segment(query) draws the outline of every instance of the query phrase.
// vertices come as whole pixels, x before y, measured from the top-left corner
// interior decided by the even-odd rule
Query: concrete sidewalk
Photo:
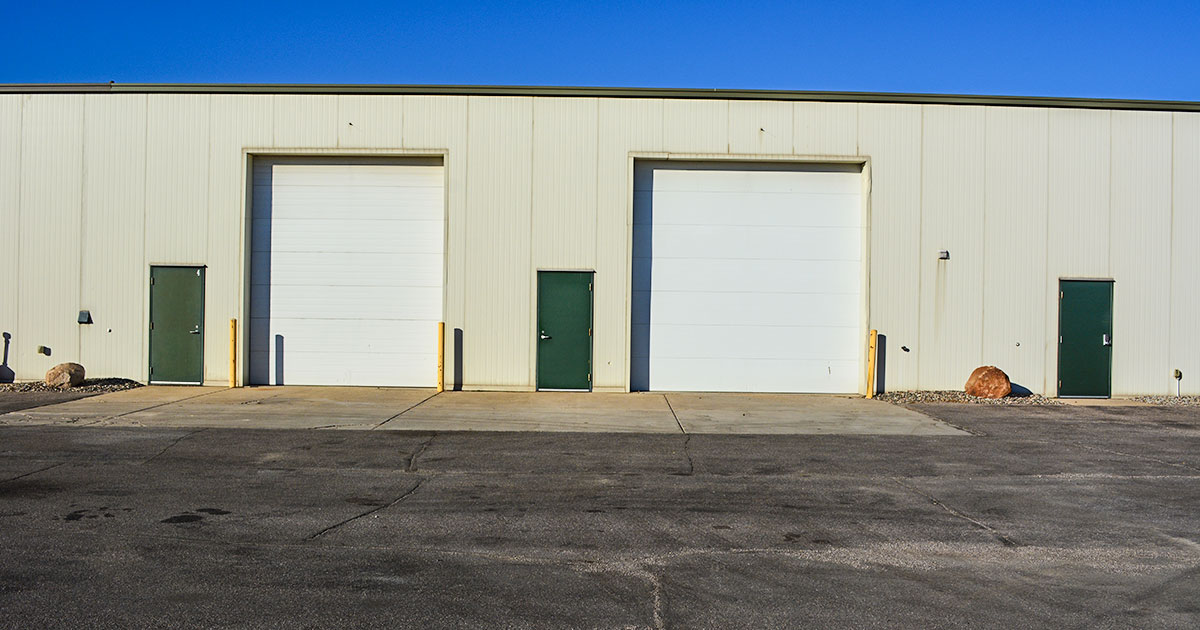
[[[153,386],[1,414],[1,425],[52,424],[91,426],[393,430],[434,431],[517,431],[744,434],[968,435],[955,427],[902,407],[854,396],[771,394],[680,393],[444,392],[415,388],[313,387],[306,386],[226,388]]]

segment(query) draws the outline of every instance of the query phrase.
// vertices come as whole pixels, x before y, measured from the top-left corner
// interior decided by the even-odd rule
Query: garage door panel
[[[840,293],[856,292],[861,280],[861,267],[858,261],[824,261],[713,259],[697,258],[693,259],[672,258],[651,261],[648,277],[644,270],[647,265],[635,263],[635,268],[643,271],[635,277],[634,289],[660,291],[703,291],[737,293]]]
[[[734,259],[741,257],[778,260],[811,260],[815,259],[857,261],[861,260],[862,230],[856,227],[820,227],[677,225],[656,225],[654,229],[639,232],[635,250],[644,253],[651,253],[654,259],[694,257],[697,251],[705,252],[709,258]]]
[[[295,318],[357,320],[363,319],[416,320],[440,320],[441,287],[398,287],[393,290],[389,287],[359,286],[328,286],[272,285],[268,293],[266,285],[252,287],[252,313],[273,318],[291,319]]]
[[[669,325],[655,325],[650,341],[649,355],[656,358],[685,359],[818,359],[856,360],[859,333],[857,326],[840,328],[826,327],[797,327],[769,326],[757,327],[723,326]]]
[[[286,159],[269,159],[257,162],[254,168],[255,184],[279,187],[295,186],[299,187],[352,186],[356,188],[410,186],[418,185],[440,187],[443,181],[442,168],[435,160],[425,159],[426,165],[407,160],[402,163],[367,163],[350,161],[319,163],[291,163]]]
[[[352,216],[362,219],[385,219],[398,218],[397,208],[390,202],[400,193],[413,202],[413,212],[405,212],[400,216],[407,219],[426,220],[441,220],[445,210],[441,205],[443,191],[439,188],[409,188],[401,190],[390,188],[375,188],[368,191],[357,191],[349,195],[334,190],[295,188],[280,191],[255,186],[252,202],[257,210],[255,218],[307,219],[321,219],[343,216]]]
[[[812,294],[788,293],[760,293],[738,294],[735,300],[728,293],[714,292],[657,292],[654,296],[654,324],[734,325],[755,326],[851,326],[857,328],[860,322],[861,303],[859,294],[826,294],[815,300]],[[649,291],[638,291],[633,294],[633,324],[650,324],[650,295]]]
[[[389,355],[376,353],[347,353],[332,355],[322,352],[296,352],[284,351],[285,363],[279,367],[270,353],[251,353],[251,382],[292,385],[331,385],[388,387],[400,385],[419,387],[432,387],[436,385],[436,374],[430,367],[426,356],[398,354]]]
[[[394,220],[364,220],[343,218],[339,219],[257,219],[252,222],[252,239],[255,244],[254,251],[331,252],[423,253],[442,254],[442,221]]]
[[[783,195],[688,193],[645,193],[635,193],[635,202],[641,211],[635,215],[635,225],[709,225],[811,226],[816,227],[858,227],[861,222],[861,203],[859,195],[828,194],[824,195],[808,194]]]
[[[860,377],[857,361],[836,362],[793,359],[773,361],[742,359],[724,359],[661,359],[661,365],[655,366],[656,375],[649,384],[652,389],[661,391],[770,392],[845,393],[857,390]]]
[[[753,191],[759,193],[820,193],[857,195],[861,193],[862,181],[857,165],[804,165],[803,170],[789,169],[782,165],[747,165],[732,169],[725,165],[699,166],[672,165],[661,168],[639,168],[635,174],[635,191],[690,192],[720,193]]]
[[[431,349],[436,350],[437,320],[327,320],[272,318],[252,318],[250,328],[251,352],[272,352],[281,344],[288,351],[340,354],[344,352],[364,354],[374,352],[393,354],[405,354],[428,355]],[[338,326],[353,326],[358,334],[348,336],[335,334]]]
[[[383,253],[293,252],[256,252],[252,254],[251,283],[257,285],[311,285],[320,286],[361,285],[381,287],[441,287],[443,272],[443,256],[439,254],[417,254],[399,255]]]
[[[315,158],[313,164],[299,164],[292,159],[256,162],[251,225],[251,316],[249,332],[251,382],[273,384],[430,386],[436,378],[436,323],[441,319],[444,234],[443,176],[441,167],[390,160],[378,163]]]

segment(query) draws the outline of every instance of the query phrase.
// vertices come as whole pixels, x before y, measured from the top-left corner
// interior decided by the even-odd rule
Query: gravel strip
[[[1017,405],[1050,406],[1065,405],[1061,401],[1035,394],[1024,396],[1009,396],[998,399],[981,398],[968,395],[962,391],[907,391],[903,392],[888,392],[876,395],[876,399],[899,405],[913,404],[946,403],[980,404],[991,405]]]
[[[76,387],[64,388],[50,386],[41,381],[35,381],[0,384],[0,394],[39,392],[69,392],[106,393],[120,391],[142,387],[141,383],[131,380],[119,378],[103,378],[101,379],[85,379],[82,384]]]
[[[1161,395],[1149,395],[1145,396],[1136,396],[1131,399],[1153,405],[1164,406],[1200,406],[1200,396],[1183,396]]]

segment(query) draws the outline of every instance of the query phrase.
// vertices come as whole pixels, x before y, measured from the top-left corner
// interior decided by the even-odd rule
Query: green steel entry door
[[[150,361],[150,382],[165,384],[203,384],[204,269],[199,267],[151,267],[149,351]]]
[[[1063,397],[1110,397],[1111,391],[1113,282],[1109,281],[1090,281],[1060,280],[1060,299],[1058,371],[1058,396]]]
[[[591,390],[592,272],[554,272],[538,271],[538,321],[537,388],[557,390]]]

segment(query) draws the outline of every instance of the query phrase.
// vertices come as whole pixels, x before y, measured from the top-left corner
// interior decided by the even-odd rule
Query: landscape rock
[[[994,366],[983,366],[974,370],[970,376],[964,388],[966,394],[982,398],[997,399],[1003,398],[1011,393],[1012,387],[1009,377],[1001,370]]]
[[[82,384],[85,378],[85,369],[81,364],[67,362],[57,365],[52,368],[46,373],[44,381],[46,385],[63,388],[70,387],[74,387]]]

